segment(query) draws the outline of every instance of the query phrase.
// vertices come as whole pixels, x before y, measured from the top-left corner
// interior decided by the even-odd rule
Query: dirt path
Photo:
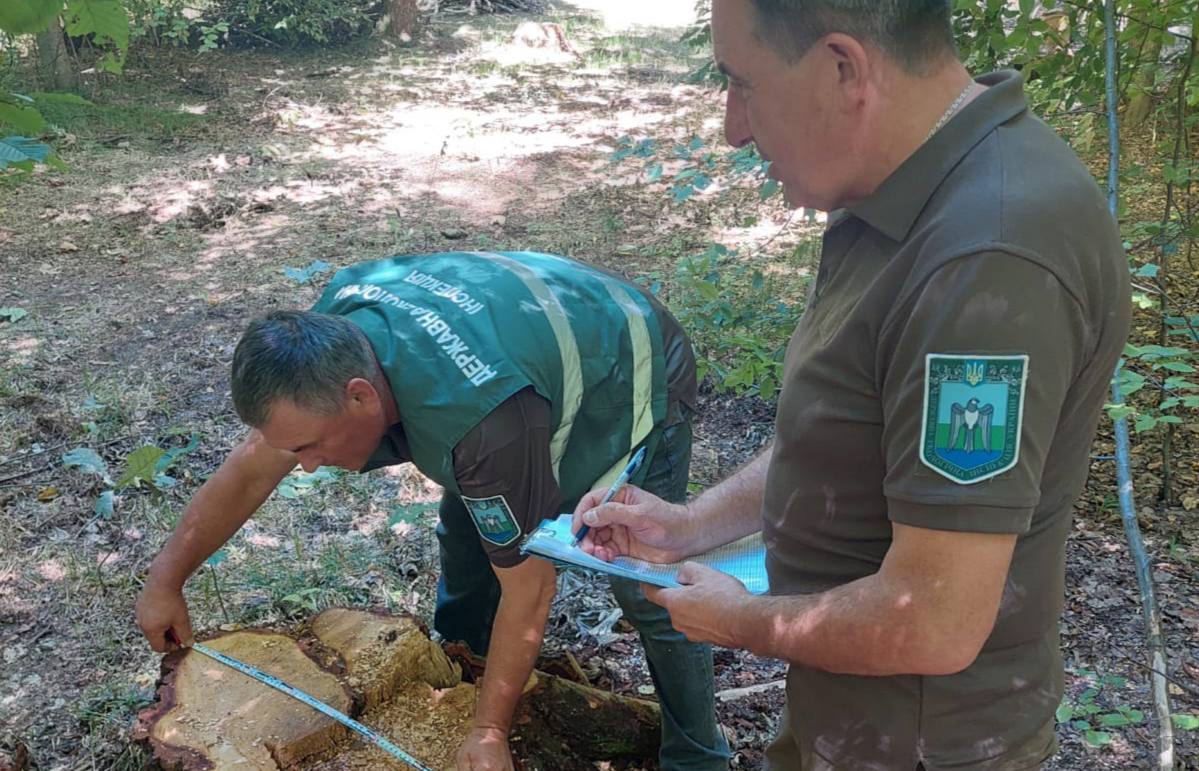
[[[302,285],[282,272],[321,261],[336,266],[401,252],[502,248],[565,252],[634,275],[671,272],[674,260],[712,240],[754,240],[744,225],[703,202],[672,208],[661,186],[639,185],[635,167],[609,165],[608,155],[624,135],[685,138],[719,133],[720,95],[679,83],[684,53],[669,35],[610,34],[580,12],[557,17],[582,54],[577,61],[509,44],[516,18],[457,20],[435,26],[410,50],[374,41],[320,53],[232,52],[200,57],[170,51],[135,54],[125,77],[96,94],[97,109],[60,115],[74,142],[62,151],[72,171],[0,192],[0,305],[27,309],[28,317],[0,328],[0,607],[0,744],[26,743],[42,768],[137,768],[143,758],[126,740],[129,718],[149,695],[158,666],[132,623],[132,604],[144,570],[191,493],[242,434],[227,401],[227,365],[245,320],[271,308],[309,304],[326,273]],[[434,488],[402,468],[369,476],[295,477],[288,496],[278,495],[188,587],[197,629],[282,622],[334,604],[375,605],[430,616],[436,572]],[[1082,698],[1086,671],[1127,676],[1125,685],[1107,684],[1097,698],[1107,712],[1125,704],[1147,710],[1135,591],[1117,522],[1102,501],[1112,488],[1104,460],[1070,551],[1070,599],[1064,625],[1072,698]],[[549,649],[572,648],[595,683],[645,695],[650,681],[630,630],[604,623],[612,604],[592,583],[568,576],[551,620]],[[706,395],[692,481],[708,484],[760,449],[773,432],[768,404]],[[1199,621],[1192,547],[1163,521],[1149,527],[1166,585],[1168,635],[1179,678],[1193,683]],[[119,490],[110,513],[98,499],[111,486],[98,474],[61,465],[61,453],[81,446],[96,449],[116,481],[132,451],[147,444],[180,451],[195,443],[168,471],[176,482]],[[721,704],[741,768],[756,768],[781,706],[782,691],[769,687]],[[1101,750],[1083,746],[1077,730],[1065,726],[1059,768],[1143,768],[1152,752],[1152,736],[1144,726],[1113,729],[1118,739]],[[776,683],[783,666],[723,650],[717,655],[720,691]],[[778,230],[785,214],[759,211],[756,232]],[[1175,711],[1196,711],[1194,694],[1181,693]],[[1196,742],[1183,734],[1179,746],[1193,759]]]

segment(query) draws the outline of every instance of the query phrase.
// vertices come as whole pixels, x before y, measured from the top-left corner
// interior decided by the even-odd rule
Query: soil
[[[191,494],[244,434],[229,404],[227,376],[233,345],[247,320],[270,309],[310,305],[327,272],[301,283],[283,272],[322,261],[336,267],[392,254],[467,249],[532,249],[568,254],[637,277],[671,276],[676,261],[711,241],[744,244],[748,260],[801,283],[808,266],[795,266],[791,249],[811,232],[775,204],[713,194],[674,206],[664,183],[649,183],[635,163],[612,164],[610,154],[623,136],[701,137],[719,147],[721,94],[680,80],[688,68],[674,29],[609,33],[568,2],[553,12],[582,58],[545,62],[510,47],[510,33],[524,17],[453,17],[428,25],[411,47],[374,39],[338,49],[302,52],[134,50],[124,76],[92,85],[96,110],[69,123],[58,149],[71,169],[0,190],[0,304],[29,311],[20,322],[0,324],[0,685],[0,758],[27,753],[40,769],[140,768],[146,757],[128,738],[133,715],[149,701],[159,665],[133,622],[133,603],[148,566]],[[404,468],[321,480],[295,476],[292,495],[278,494],[186,588],[194,627],[210,631],[297,620],[330,605],[380,606],[430,619],[436,580],[436,487]],[[1054,769],[1146,769],[1154,762],[1156,734],[1139,597],[1115,499],[1112,437],[1102,435],[1068,548],[1067,599],[1062,628],[1069,702],[1142,710],[1144,721],[1109,729],[1111,742],[1094,748],[1071,722],[1061,722]],[[1199,712],[1199,620],[1194,512],[1156,499],[1163,468],[1154,439],[1135,436],[1131,471],[1163,620],[1174,713]],[[652,699],[652,687],[634,633],[611,615],[615,604],[597,582],[567,571],[547,629],[546,655],[570,651],[593,685]],[[782,710],[784,665],[739,651],[717,650],[718,717],[728,730],[736,769],[756,769]],[[751,458],[773,435],[771,403],[704,390],[698,424],[692,483],[709,485]],[[106,509],[101,495],[118,484],[132,452],[146,445],[183,452],[194,435],[199,443],[165,471],[174,480],[121,486]],[[1183,426],[1171,455],[1177,484],[1193,486],[1199,467],[1195,426]],[[61,455],[80,446],[97,450],[108,471],[65,466]],[[1199,767],[1197,733],[1178,730],[1174,742],[1184,767]]]

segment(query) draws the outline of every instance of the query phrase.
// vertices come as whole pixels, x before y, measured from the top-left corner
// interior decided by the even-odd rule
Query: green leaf
[[[1173,724],[1176,728],[1186,731],[1191,731],[1199,729],[1199,715],[1179,713],[1171,716]]]
[[[1143,414],[1137,417],[1134,422],[1134,430],[1139,433],[1153,429],[1158,421],[1158,416]]]
[[[94,514],[104,519],[111,519],[114,513],[114,492],[110,490],[106,490],[99,495],[93,507]]]
[[[300,268],[284,267],[283,272],[286,277],[295,281],[301,285],[307,284],[312,278],[321,273],[331,270],[332,266],[327,263],[320,260],[315,260],[305,268]]]
[[[1164,384],[1164,388],[1168,390],[1199,390],[1199,385],[1178,376],[1171,376],[1166,378]],[[0,315],[3,315],[3,309],[0,309]]]
[[[217,567],[227,559],[228,555],[227,551],[224,549],[219,549],[205,560],[204,564],[212,568]]]
[[[1111,743],[1112,739],[1112,735],[1108,732],[1092,730],[1088,730],[1084,732],[1084,740],[1092,746],[1099,747]]]
[[[777,180],[772,179],[768,179],[762,186],[759,192],[760,200],[765,200],[776,194],[780,186]]]
[[[0,319],[4,319],[11,323],[16,323],[28,315],[26,310],[19,308],[10,306],[0,307]]]
[[[12,35],[29,34],[36,34],[45,30],[62,9],[61,0],[4,0],[0,5],[0,30]]]
[[[389,528],[399,524],[416,524],[420,519],[427,507],[417,504],[410,504],[396,507],[389,516],[388,523]]]
[[[1118,381],[1118,387],[1122,396],[1126,397],[1136,392],[1146,385],[1147,379],[1142,375],[1127,369],[1122,369]]]
[[[200,438],[198,434],[193,432],[189,436],[189,441],[185,446],[170,449],[164,452],[156,463],[155,472],[160,475],[182,457],[192,452],[199,446]]]
[[[1098,716],[1098,724],[1104,727],[1120,727],[1128,725],[1132,722],[1125,715],[1118,713],[1109,713]]]
[[[1166,361],[1158,365],[1162,368],[1170,371],[1190,374],[1196,371],[1194,366],[1176,361]]]
[[[120,490],[130,486],[139,486],[141,482],[152,483],[156,475],[156,467],[159,460],[165,453],[162,449],[152,445],[148,445],[135,450],[128,456],[125,470],[117,481],[115,488]]]
[[[62,462],[66,468],[80,468],[86,472],[92,473],[107,479],[108,475],[107,463],[92,449],[80,446],[62,455]]]
[[[30,95],[35,102],[55,104],[63,104],[79,106],[94,106],[94,103],[76,94],[67,92],[35,92]]]
[[[323,466],[309,474],[297,468],[276,487],[276,492],[281,496],[288,499],[295,499],[307,494],[317,487],[320,483],[337,479],[337,470],[331,467]]]
[[[67,0],[67,7],[65,15],[67,33],[73,36],[91,36],[100,43],[110,43],[116,46],[122,56],[128,47],[130,34],[129,17],[120,0]],[[119,60],[100,63],[108,70],[115,66],[119,72]]]
[[[1129,418],[1136,413],[1136,408],[1123,404],[1107,404],[1105,407],[1111,420],[1115,421]]]
[[[9,165],[18,165],[24,162],[44,162],[50,154],[49,146],[36,140],[18,136],[11,136],[0,139],[0,171]]]
[[[1159,272],[1159,266],[1151,263],[1143,265],[1135,271],[1133,275],[1139,277],[1153,278],[1157,276]]]
[[[1064,701],[1063,701],[1056,710],[1055,714],[1055,718],[1058,723],[1064,723],[1070,721],[1074,714],[1071,705]]]
[[[127,47],[129,39],[129,17],[120,0],[67,0],[67,6],[65,15],[67,32],[74,36],[92,35],[102,41],[112,42],[122,49]]]
[[[1134,292],[1132,296],[1132,300],[1139,308],[1147,310],[1155,308],[1158,303],[1154,298],[1143,292]]]
[[[0,102],[0,124],[8,124],[21,134],[37,136],[43,133],[46,129],[46,121],[37,109],[4,102]]]

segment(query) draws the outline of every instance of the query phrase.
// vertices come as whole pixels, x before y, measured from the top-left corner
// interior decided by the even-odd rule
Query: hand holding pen
[[[637,471],[644,459],[646,450],[642,445],[632,457],[625,468],[604,494],[596,508],[610,502],[619,491]],[[590,529],[588,525],[582,524],[573,538],[572,546],[578,546]]]

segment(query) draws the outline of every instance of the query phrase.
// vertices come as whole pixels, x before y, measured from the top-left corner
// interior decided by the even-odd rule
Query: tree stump
[[[452,769],[455,750],[471,726],[476,696],[475,679],[485,671],[485,660],[472,657],[459,646],[448,646],[450,655],[432,640],[413,617],[331,608],[288,634],[266,630],[239,631],[210,638],[205,644],[279,678],[378,731],[431,769]],[[164,656],[157,703],[140,714],[133,735],[150,747],[158,764],[165,769],[304,769],[311,771],[406,768],[404,764],[312,708],[195,651],[185,650]],[[514,754],[527,771],[593,768],[596,761],[627,760],[644,763],[656,756],[660,733],[658,704],[611,694],[540,670],[531,677],[515,718]]]

